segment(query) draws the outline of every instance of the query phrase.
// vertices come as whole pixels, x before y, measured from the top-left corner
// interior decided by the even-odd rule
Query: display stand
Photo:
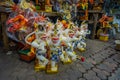
[[[52,17],[57,16],[62,16],[64,14],[57,12],[51,12],[41,11],[37,11],[38,13],[42,13],[46,15],[44,16],[54,16]]]
[[[5,23],[8,17],[9,13],[4,12],[0,12],[1,21],[2,27],[2,35],[3,39],[2,37],[4,48],[5,49],[9,50],[7,49],[9,49],[8,40],[9,42],[6,32],[6,28]]]
[[[97,26],[99,18],[99,15],[100,17],[103,13],[103,11],[95,10],[90,10],[89,9],[88,14],[92,14],[89,16],[93,15],[93,19],[91,20],[89,20],[90,25],[92,22],[93,24],[92,37],[92,39],[95,39],[96,31]]]

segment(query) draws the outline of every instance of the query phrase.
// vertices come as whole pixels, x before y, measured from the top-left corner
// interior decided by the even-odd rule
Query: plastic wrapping
[[[21,11],[23,12],[13,12],[10,14],[6,23],[7,31],[6,29],[7,33],[8,37],[9,37],[14,40],[18,42],[20,42],[25,43],[24,38],[25,40],[26,35],[34,31],[35,27],[34,26],[35,18],[39,15],[35,12],[33,12],[28,9],[24,10]]]

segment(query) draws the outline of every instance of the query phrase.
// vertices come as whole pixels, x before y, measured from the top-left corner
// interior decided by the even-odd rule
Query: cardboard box
[[[32,61],[35,57],[35,54],[31,53],[32,52],[28,49],[26,50],[20,50],[19,53],[20,59],[28,62]],[[30,54],[30,55],[29,56],[29,54]]]

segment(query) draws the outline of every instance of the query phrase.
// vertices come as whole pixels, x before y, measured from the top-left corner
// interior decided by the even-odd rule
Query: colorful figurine
[[[13,34],[14,36],[17,31],[21,33],[19,35],[23,37],[23,41],[25,37],[25,45],[24,50],[27,49],[29,49],[31,54],[30,54],[31,56],[33,52],[36,57],[35,62],[35,71],[45,70],[48,73],[54,73],[58,72],[58,62],[62,62],[65,64],[67,64],[79,59],[82,61],[84,61],[84,57],[83,57],[79,55],[75,52],[76,48],[77,48],[82,51],[85,50],[86,46],[85,39],[86,35],[89,33],[88,28],[88,24],[83,22],[80,28],[75,24],[71,21],[71,17],[69,17],[70,14],[65,16],[66,19],[59,21],[61,20],[57,20],[56,23],[52,23],[49,19],[44,16],[46,15],[40,15],[29,10],[23,10],[23,13],[17,13],[14,17],[9,19],[7,22],[8,26],[7,28],[8,32]],[[68,5],[65,6],[69,7]],[[13,37],[17,38],[16,37],[16,36]],[[66,12],[67,14],[67,9]],[[18,41],[20,40],[19,38]]]
[[[105,15],[101,16],[103,17],[99,19],[99,21],[101,24],[101,29],[97,31],[103,30],[101,31],[102,32],[97,35],[99,35],[99,39],[102,41],[108,41],[109,37],[109,30],[112,28],[111,23],[113,21],[113,17],[111,16],[112,17],[108,16],[107,15],[106,13]]]
[[[25,0],[21,0],[20,4],[20,8],[25,9],[30,9],[31,11],[35,11],[36,10],[34,5],[31,3],[29,3]]]
[[[73,49],[74,49],[75,42],[77,39],[75,36],[74,32],[71,30],[68,32],[69,37],[68,35],[68,41],[66,51],[67,55],[70,56],[73,61],[76,60],[76,55]]]
[[[68,40],[68,35],[67,37],[66,33],[62,33],[60,34],[61,44],[62,52],[64,56],[64,59],[61,61],[65,64],[67,64],[72,62],[70,58],[66,52],[66,48],[68,48],[67,44]]]
[[[46,67],[49,67],[47,69],[47,73],[54,73],[58,72],[58,67],[57,63],[59,60],[60,57],[60,60],[64,60],[64,55],[62,54],[62,50],[60,44],[61,46],[61,43],[58,32],[57,31],[57,26],[56,24],[52,33],[51,32],[51,37],[48,43],[50,48],[50,53],[51,51],[50,56],[51,56],[50,59],[50,64]]]
[[[39,67],[39,70],[44,69],[44,71],[48,62],[48,61],[47,57],[46,59],[47,53],[46,45],[47,47],[46,41],[47,37],[45,33],[40,31],[37,32],[37,31],[34,32],[28,35],[25,39],[26,43],[30,44],[32,47],[36,48],[36,58],[38,61],[39,62],[35,64],[35,70],[37,68],[38,69]],[[27,38],[32,35],[35,34],[36,35],[36,39],[34,40],[30,43],[27,41]]]

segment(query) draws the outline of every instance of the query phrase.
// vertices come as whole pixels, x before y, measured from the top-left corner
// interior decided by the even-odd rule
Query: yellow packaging
[[[48,12],[52,12],[52,5],[45,5],[45,11]]]
[[[108,41],[109,37],[108,34],[100,34],[99,40],[104,41]]]

